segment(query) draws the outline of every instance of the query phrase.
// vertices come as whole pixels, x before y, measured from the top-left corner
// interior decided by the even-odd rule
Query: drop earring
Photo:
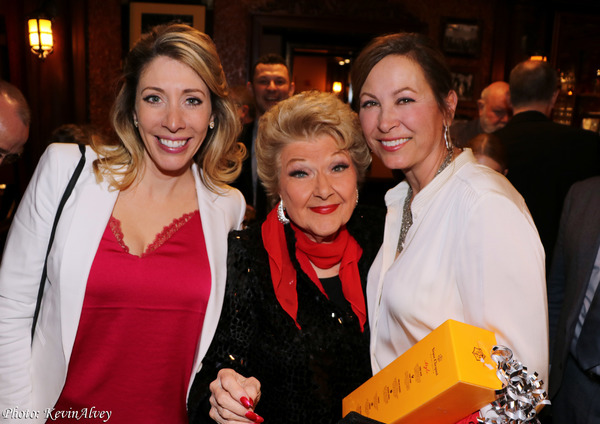
[[[290,220],[285,216],[285,210],[282,199],[280,201],[277,208],[277,214],[279,222],[283,224],[284,225],[289,224]]]
[[[133,122],[135,127],[138,128],[138,123],[137,119],[134,118]]]
[[[215,122],[214,121],[210,121],[209,126],[209,127],[211,130],[214,129],[215,125]]]
[[[449,127],[448,125],[444,125],[444,137],[446,148],[449,152],[452,151],[453,147],[449,131]]]

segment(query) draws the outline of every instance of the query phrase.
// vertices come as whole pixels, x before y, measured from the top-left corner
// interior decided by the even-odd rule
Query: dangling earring
[[[138,128],[138,122],[136,118],[134,118],[133,122],[135,127]]]
[[[449,127],[448,125],[444,125],[444,136],[446,148],[449,152],[452,151],[453,147],[449,131]]]
[[[359,201],[359,192],[357,187],[356,192],[356,201],[355,206],[357,206]]]
[[[278,221],[284,225],[289,224],[290,220],[285,216],[283,201],[281,200],[278,205],[277,210]]]
[[[215,122],[214,121],[210,121],[209,126],[209,127],[211,130],[214,129],[215,125]]]

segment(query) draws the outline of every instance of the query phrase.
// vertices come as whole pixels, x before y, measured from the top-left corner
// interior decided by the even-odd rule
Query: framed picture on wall
[[[581,127],[586,130],[592,131],[598,133],[600,133],[600,118],[597,113],[593,115],[589,114],[591,115],[587,115],[582,118],[582,123]]]
[[[475,57],[479,56],[480,46],[480,25],[475,21],[467,21],[448,18],[444,22],[442,30],[442,48],[445,53],[451,55]]]
[[[187,24],[203,32],[205,29],[205,19],[206,13],[205,6],[197,5],[171,4],[163,3],[130,2],[130,32],[129,43],[130,49],[140,36],[156,25],[174,22]]]
[[[470,101],[474,100],[475,82],[475,77],[474,73],[470,72],[451,72],[453,88],[457,94],[458,100],[465,101]]]

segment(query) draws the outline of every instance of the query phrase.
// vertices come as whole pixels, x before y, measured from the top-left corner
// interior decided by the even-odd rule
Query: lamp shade
[[[52,24],[50,19],[42,18],[32,18],[28,20],[29,36],[29,42],[32,52],[38,55],[43,61],[53,50],[53,45]]]

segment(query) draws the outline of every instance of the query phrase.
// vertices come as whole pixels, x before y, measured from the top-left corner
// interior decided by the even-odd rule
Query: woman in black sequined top
[[[257,142],[258,173],[269,194],[280,202],[263,223],[229,235],[227,288],[220,322],[212,344],[193,385],[188,404],[191,423],[212,422],[211,418],[220,423],[335,423],[342,418],[342,399],[371,376],[369,353],[369,336],[364,293],[368,269],[382,241],[384,211],[366,207],[355,208],[358,201],[357,185],[363,178],[371,159],[355,114],[332,93],[304,92],[277,104],[261,118]]]

